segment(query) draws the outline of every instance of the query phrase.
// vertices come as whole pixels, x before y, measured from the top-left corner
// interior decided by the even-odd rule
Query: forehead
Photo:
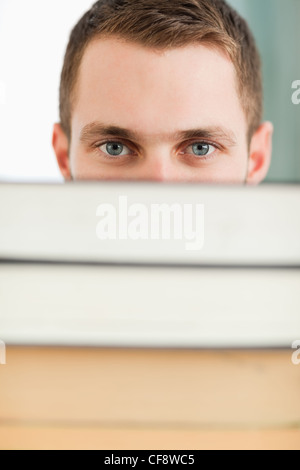
[[[193,128],[197,126],[222,126],[231,122],[232,127],[246,125],[246,119],[238,96],[236,72],[234,66],[227,56],[219,50],[196,44],[174,49],[157,51],[138,45],[111,38],[91,41],[84,54],[78,76],[73,109],[72,126],[80,127],[97,120],[130,129],[134,129],[147,137],[158,135],[164,130],[168,132]]]

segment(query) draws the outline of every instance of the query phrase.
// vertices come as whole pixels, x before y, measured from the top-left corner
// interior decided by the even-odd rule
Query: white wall
[[[58,118],[58,91],[61,68],[69,34],[72,28],[85,11],[89,9],[93,2],[92,0],[53,0],[49,1],[33,0],[0,0],[0,180],[61,181],[51,145],[52,128],[53,124]]]

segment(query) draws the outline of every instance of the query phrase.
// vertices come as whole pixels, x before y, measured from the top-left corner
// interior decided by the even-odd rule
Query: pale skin
[[[84,54],[75,90],[71,122],[71,141],[69,142],[60,125],[55,123],[53,134],[53,145],[61,172],[65,180],[135,180],[165,182],[195,182],[213,184],[259,184],[266,176],[271,162],[273,125],[268,122],[263,122],[251,140],[250,147],[247,139],[248,123],[237,90],[237,80],[234,65],[222,51],[199,44],[191,45],[181,48],[157,51],[114,38],[100,39],[91,41]]]

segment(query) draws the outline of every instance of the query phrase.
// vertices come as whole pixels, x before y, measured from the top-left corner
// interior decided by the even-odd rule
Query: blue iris
[[[206,144],[197,143],[192,146],[193,152],[198,156],[204,156],[208,154],[209,152],[209,146],[210,145]]]
[[[115,142],[111,142],[106,145],[106,151],[112,156],[120,156],[122,153],[124,149],[124,147],[122,144]]]

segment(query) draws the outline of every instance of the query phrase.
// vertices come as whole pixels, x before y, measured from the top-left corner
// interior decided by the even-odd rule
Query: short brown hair
[[[197,42],[221,49],[228,54],[234,65],[237,73],[238,89],[242,105],[248,121],[248,135],[249,141],[262,121],[262,88],[261,62],[254,38],[245,20],[230,6],[223,0],[99,0],[93,6],[80,20],[74,28],[71,33],[65,56],[60,85],[60,113],[61,125],[67,137],[71,139],[71,118],[75,87],[83,54],[91,41],[98,37],[118,37],[154,49],[178,48]]]

